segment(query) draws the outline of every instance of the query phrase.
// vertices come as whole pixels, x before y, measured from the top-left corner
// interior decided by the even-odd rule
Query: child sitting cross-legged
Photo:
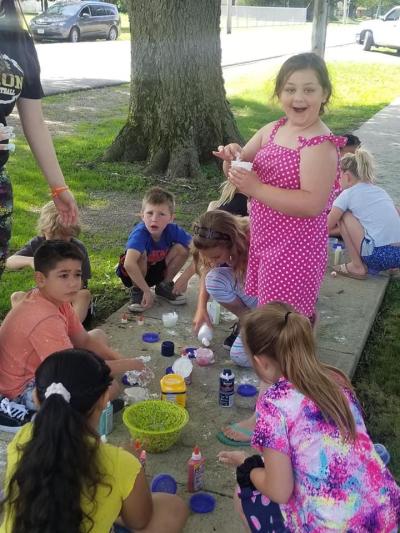
[[[189,255],[189,247],[192,236],[174,222],[175,204],[174,195],[158,187],[154,187],[147,191],[143,199],[141,212],[142,222],[136,225],[129,236],[127,243],[125,256],[123,256],[117,269],[117,273],[126,285],[131,285],[131,303],[127,308],[132,312],[140,312],[151,307],[155,300],[150,288],[154,286],[156,295],[167,300],[171,305],[181,305],[186,303],[186,298],[175,290],[173,279],[185,263]]]
[[[80,290],[82,257],[80,250],[71,241],[44,241],[35,254],[34,261],[36,288],[30,291],[21,302],[10,310],[0,327],[0,429],[10,432],[16,432],[20,426],[28,421],[35,407],[32,396],[35,385],[34,376],[37,367],[53,352],[74,347],[92,350],[108,362],[114,377],[129,370],[144,370],[143,362],[139,359],[125,358],[118,352],[109,347],[107,337],[102,330],[98,329],[86,332],[70,302]],[[117,397],[120,391],[120,385],[115,381],[109,392],[113,399]]]
[[[110,369],[103,359],[89,351],[70,349],[55,353],[46,358],[36,370],[34,400],[39,405],[36,417],[22,428],[8,447],[5,498],[1,504],[4,520],[0,529],[1,533],[106,533],[110,532],[115,521],[138,533],[178,533],[182,531],[188,515],[185,503],[177,496],[163,493],[151,494],[144,471],[138,459],[126,450],[101,441],[97,432],[100,416],[109,399],[109,392],[112,381]]]
[[[81,230],[80,225],[78,220],[73,226],[65,226],[61,223],[60,216],[53,201],[51,201],[43,206],[40,212],[37,228],[39,235],[33,238],[14,254],[7,258],[6,263],[7,270],[19,270],[25,267],[29,267],[34,268],[34,262],[33,257],[36,251],[45,240],[63,240],[74,243],[80,250],[83,256],[82,267],[82,281],[81,288],[71,302],[82,323],[86,319],[91,302],[91,295],[88,289],[88,281],[91,277],[91,269],[89,257],[86,249],[83,243],[77,239]],[[25,292],[19,291],[11,294],[11,305],[13,306],[19,302],[25,296]]]
[[[338,227],[350,258],[350,263],[338,265],[334,270],[339,275],[361,280],[366,279],[369,273],[377,273],[390,269],[400,267],[400,216],[392,200],[385,190],[374,184],[375,180],[374,163],[371,155],[366,150],[358,149],[354,154],[348,153],[340,161],[342,193],[335,200],[331,211],[328,217],[328,229]]]
[[[257,375],[268,387],[257,401],[257,421],[251,444],[263,454],[247,458],[244,452],[219,452],[220,461],[237,467],[237,479],[240,488],[235,497],[237,507],[251,532],[299,532],[326,533],[330,532],[385,533],[397,533],[400,517],[400,489],[376,452],[364,424],[361,409],[348,378],[337,369],[323,363],[318,359],[312,327],[309,319],[298,313],[290,305],[274,302],[248,313],[242,320],[242,333],[245,346]]]

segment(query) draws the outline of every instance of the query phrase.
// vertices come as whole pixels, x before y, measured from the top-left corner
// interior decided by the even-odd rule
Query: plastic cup
[[[177,323],[178,319],[178,315],[176,312],[172,312],[170,313],[166,313],[162,314],[162,318],[163,324],[165,327],[174,327]]]
[[[212,350],[208,348],[198,348],[196,351],[196,363],[200,366],[207,366],[212,364],[216,361],[215,360],[214,354]]]
[[[141,387],[129,387],[124,390],[125,400],[128,404],[132,404],[145,400],[149,398],[148,391],[145,389]]]
[[[231,162],[231,166],[234,167],[238,168],[242,168],[246,170],[251,171],[252,169],[252,163],[250,162],[238,160],[234,160]]]

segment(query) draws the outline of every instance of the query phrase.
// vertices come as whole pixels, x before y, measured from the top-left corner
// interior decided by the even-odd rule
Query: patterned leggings
[[[258,491],[254,491],[247,487],[243,489],[238,489],[238,495],[241,501],[243,513],[247,520],[251,533],[289,533],[289,530],[285,527],[283,517],[279,505],[273,502],[259,492]]]
[[[9,242],[11,235],[11,220],[13,205],[13,196],[11,183],[3,167],[0,171],[0,279],[4,269],[8,251]]]

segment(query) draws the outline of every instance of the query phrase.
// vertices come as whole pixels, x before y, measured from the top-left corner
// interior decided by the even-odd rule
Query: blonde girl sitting
[[[194,259],[196,268],[200,275],[200,288],[197,309],[193,321],[195,332],[199,329],[204,322],[209,323],[207,304],[210,295],[225,308],[235,315],[240,319],[245,313],[257,305],[257,297],[247,296],[244,291],[244,279],[247,267],[248,245],[248,219],[240,218],[223,211],[216,210],[205,212],[194,226],[192,244],[194,251]],[[239,335],[233,343],[230,349],[230,356],[233,362],[240,366],[251,366]]]
[[[385,190],[374,184],[375,180],[374,162],[372,157],[366,150],[358,149],[354,154],[348,153],[340,161],[342,192],[333,203],[333,207],[328,217],[328,226],[330,230],[338,226],[350,258],[350,263],[338,265],[334,270],[340,275],[361,280],[366,279],[368,273],[376,273],[393,268],[400,268],[400,219],[399,214],[392,200]]]
[[[284,531],[321,533],[334,532],[363,532],[396,533],[399,521],[400,489],[378,455],[366,430],[361,409],[348,378],[339,370],[321,362],[318,357],[312,328],[309,319],[298,313],[289,305],[277,302],[268,304],[248,313],[242,320],[242,333],[244,343],[258,377],[269,386],[257,402],[257,421],[252,440],[252,446],[262,453],[262,458],[258,455],[248,458],[244,452],[219,452],[220,461],[237,467],[237,478],[240,488],[236,503],[251,532],[283,531],[271,523],[281,523],[274,502],[280,505],[286,527]]]
[[[245,217],[248,216],[248,197],[238,191],[236,187],[228,180],[227,180],[221,184],[221,194],[219,199],[211,202],[208,207],[207,211],[219,209],[230,213],[234,215]]]
[[[87,287],[88,281],[91,277],[91,269],[89,257],[86,249],[83,243],[77,239],[81,230],[79,220],[73,225],[67,227],[62,224],[58,210],[52,201],[43,206],[40,212],[37,228],[39,235],[33,238],[14,254],[7,259],[6,264],[7,269],[12,270],[19,270],[26,267],[34,268],[34,262],[33,257],[36,251],[45,240],[63,240],[73,242],[79,249],[83,256],[82,269],[82,287],[72,302],[73,306],[81,321],[84,322],[91,304],[91,294]],[[22,291],[18,291],[11,294],[11,307],[15,306],[24,297],[26,293]]]

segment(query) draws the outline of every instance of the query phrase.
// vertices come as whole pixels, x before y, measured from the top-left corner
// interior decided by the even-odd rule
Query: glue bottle
[[[203,489],[204,484],[205,464],[205,459],[202,455],[198,446],[195,446],[191,457],[188,462],[188,492],[196,492]]]
[[[201,343],[205,346],[208,347],[210,344],[213,337],[213,332],[211,328],[205,323],[200,327],[198,334],[198,338]]]

